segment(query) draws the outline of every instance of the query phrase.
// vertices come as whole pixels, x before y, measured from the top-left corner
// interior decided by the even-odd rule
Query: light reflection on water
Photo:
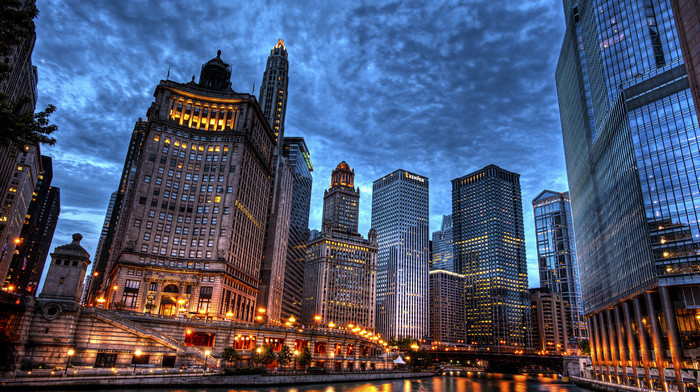
[[[464,377],[456,373],[452,376],[448,375],[426,378],[403,380],[381,380],[365,382],[337,383],[320,385],[320,384],[255,388],[257,387],[232,387],[228,388],[216,387],[170,388],[166,387],[155,389],[148,387],[141,389],[120,389],[97,390],[93,392],[144,392],[148,391],[167,392],[587,392],[588,390],[569,384],[563,384],[553,378],[540,377],[539,382],[527,381],[526,376],[515,375],[479,374],[469,374],[475,377]]]

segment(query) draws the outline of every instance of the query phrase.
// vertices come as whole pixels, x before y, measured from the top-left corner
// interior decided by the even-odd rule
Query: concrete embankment
[[[41,378],[27,377],[2,380],[0,384],[4,390],[49,389],[80,389],[109,388],[144,388],[182,386],[237,386],[265,386],[311,384],[324,384],[391,379],[400,379],[426,377],[431,377],[436,374],[432,372],[394,372],[380,373],[372,373],[290,374],[228,376],[224,375],[169,375],[135,376],[128,377],[118,376],[75,377],[55,378]]]
[[[581,387],[592,390],[606,392],[659,392],[649,389],[636,387],[617,384],[595,380],[577,377],[571,377],[572,383]]]

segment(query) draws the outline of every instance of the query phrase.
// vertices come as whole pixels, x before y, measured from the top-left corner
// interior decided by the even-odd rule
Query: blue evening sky
[[[435,1],[379,2],[232,1],[38,0],[37,39],[32,59],[39,72],[39,109],[53,103],[58,108],[51,121],[59,126],[56,146],[42,148],[42,153],[53,157],[54,185],[61,188],[61,214],[52,247],[71,242],[71,233],[83,233],[83,246],[94,256],[110,194],[117,188],[131,132],[138,117],[145,118],[156,85],[170,72],[170,80],[188,82],[220,48],[223,60],[233,65],[232,89],[251,94],[254,84],[256,98],[269,51],[281,37],[289,52],[290,76],[285,135],[305,137],[315,169],[310,228],[320,229],[323,191],[329,186],[331,170],[344,159],[356,172],[356,185],[361,188],[360,233],[370,230],[372,181],[401,168],[430,178],[430,233],[439,229],[443,214],[451,214],[451,180],[493,163],[521,175],[530,287],[538,287],[532,199],[544,189],[567,191],[567,184],[554,79],[554,72],[564,32],[563,10],[560,0]]]

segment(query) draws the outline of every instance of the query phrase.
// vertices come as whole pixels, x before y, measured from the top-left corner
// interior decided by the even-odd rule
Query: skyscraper
[[[453,249],[453,236],[452,215],[443,215],[441,230],[433,232],[432,241],[433,246],[432,255],[432,262],[431,269],[437,270],[438,269],[454,272]]]
[[[284,40],[279,39],[277,44],[273,47],[268,58],[266,68],[263,77],[259,95],[259,100],[264,116],[271,128],[278,142],[282,142],[284,135],[285,111],[286,113],[289,64],[287,51],[284,45]]]
[[[578,347],[576,344],[568,348],[570,322],[568,318],[571,313],[567,308],[569,305],[560,293],[554,293],[543,287],[529,290],[531,294],[530,298],[532,313],[533,345],[536,350],[553,353],[568,353],[570,350],[575,352]]]
[[[667,381],[663,372],[670,360],[673,365],[677,389],[684,390],[680,371],[686,361],[697,363],[696,356],[683,350],[700,344],[700,327],[695,316],[700,316],[700,285],[699,166],[700,156],[698,120],[670,3],[652,0],[613,2],[565,0],[564,5],[567,27],[556,71],[556,79],[568,176],[584,312],[588,322],[595,377],[609,381],[651,387],[650,366],[659,368],[659,382],[665,390]],[[643,375],[633,371],[631,379],[617,367],[643,367]],[[670,359],[666,355],[666,346],[670,349]]]
[[[574,238],[574,230],[568,192],[561,193],[545,190],[538,195],[532,202],[534,213],[537,241],[538,265],[540,276],[540,286],[552,293],[559,293],[567,304],[567,310],[570,315],[566,318],[569,322],[567,336],[578,339],[587,338],[586,322],[583,317],[583,307],[581,303],[580,285]]]
[[[456,272],[465,275],[465,314],[467,343],[482,346],[530,347],[531,343],[530,330],[530,308],[523,222],[523,214],[519,174],[504,170],[494,165],[490,165],[482,169],[459,178],[452,180],[452,205],[454,256]]]
[[[42,170],[38,177],[35,191],[31,200],[20,234],[20,240],[14,253],[10,267],[4,286],[13,288],[18,294],[35,296],[37,287],[43,271],[45,262],[47,258],[60,211],[60,188],[50,187],[53,175],[51,158],[41,155]]]
[[[387,338],[401,336],[421,339],[429,335],[429,259],[429,178],[399,169],[373,182],[372,213],[372,228],[376,230],[379,249],[378,260],[377,299],[377,331]]]
[[[303,138],[297,137],[285,137],[283,154],[293,168],[293,185],[292,204],[289,225],[287,260],[284,277],[284,288],[281,315],[283,319],[296,318],[300,318],[303,291],[304,275],[304,263],[307,241],[309,241],[309,222],[310,204],[313,179],[311,173],[313,169],[309,156],[309,151]]]
[[[168,316],[213,317],[249,322],[254,320],[256,295],[258,290],[275,145],[275,138],[254,97],[231,89],[231,67],[220,59],[220,52],[203,66],[198,83],[160,82],[154,94],[155,99],[148,112],[148,121],[139,121],[127,158],[130,173],[121,180],[125,190],[103,280],[96,301],[107,307],[141,312],[146,311]]]
[[[432,345],[437,348],[444,346],[465,345],[465,303],[464,276],[450,271],[438,269],[433,269],[429,272],[430,288],[430,302],[429,306],[430,324],[430,337]]]
[[[324,196],[323,223],[321,233],[307,243],[307,249],[304,273],[302,316],[302,323],[333,323],[342,328],[358,328],[370,332],[375,331],[375,316],[377,269],[377,236],[374,229],[370,229],[367,240],[355,231],[348,230],[348,222],[355,222],[356,229],[359,210],[359,189],[354,191],[354,172],[344,160],[333,170],[330,189],[326,191]],[[330,208],[329,204],[342,206],[347,208]],[[344,198],[349,194],[353,197],[349,200]]]

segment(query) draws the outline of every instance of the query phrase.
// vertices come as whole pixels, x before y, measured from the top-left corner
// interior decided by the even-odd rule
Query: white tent
[[[402,358],[400,355],[392,362],[395,364],[406,364],[406,363]]]

